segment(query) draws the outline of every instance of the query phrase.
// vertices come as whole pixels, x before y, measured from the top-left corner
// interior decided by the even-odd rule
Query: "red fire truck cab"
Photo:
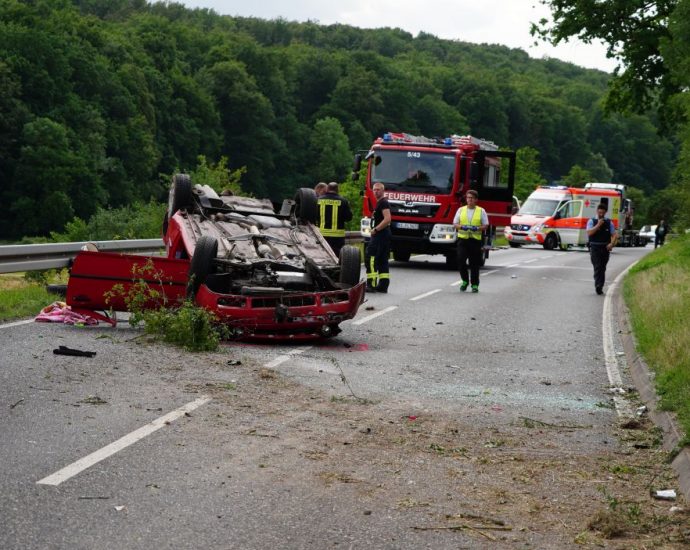
[[[392,240],[391,247],[394,259],[407,262],[412,254],[443,254],[449,266],[456,266],[456,231],[452,224],[455,213],[463,205],[466,191],[473,188],[479,195],[479,204],[487,211],[490,226],[484,236],[484,256],[482,262],[487,258],[496,233],[496,227],[509,225],[512,208],[515,166],[515,152],[501,150],[492,142],[470,136],[452,136],[442,139],[411,135],[404,133],[386,133],[375,141],[363,159],[361,153],[355,156],[355,172],[360,170],[362,159],[368,162],[363,197],[363,216],[360,229],[366,243],[369,237],[371,218],[376,202],[372,189],[373,184],[380,182],[385,185],[385,195],[390,203],[392,219]]]

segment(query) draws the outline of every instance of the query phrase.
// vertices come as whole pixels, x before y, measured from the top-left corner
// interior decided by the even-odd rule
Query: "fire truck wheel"
[[[361,266],[361,262],[360,251],[358,247],[346,245],[341,248],[339,260],[340,262],[340,282],[349,286],[354,286],[358,284],[360,280]]]
[[[195,249],[190,263],[189,274],[189,278],[187,288],[187,294],[189,298],[193,299],[200,287],[205,281],[207,277],[213,270],[213,262],[217,256],[218,246],[217,240],[213,237],[205,235],[200,237],[196,243]]]
[[[410,251],[404,250],[393,250],[393,258],[395,261],[404,262],[408,262],[410,259],[411,254]]]
[[[557,248],[558,246],[558,238],[556,234],[552,232],[547,235],[545,240],[543,244],[543,248],[547,250],[553,250]]]
[[[316,194],[313,189],[307,188],[300,188],[295,195],[295,213],[298,220],[304,222],[315,224],[318,218],[318,206]]]
[[[175,174],[172,179],[172,183],[169,194],[168,211],[168,219],[171,219],[178,210],[191,206],[192,202],[192,188],[190,176],[187,174]]]

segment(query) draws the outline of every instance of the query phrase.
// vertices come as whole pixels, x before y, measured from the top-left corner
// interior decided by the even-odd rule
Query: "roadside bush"
[[[166,204],[152,200],[147,203],[139,203],[115,209],[98,209],[88,222],[77,217],[65,225],[64,231],[60,233],[52,232],[51,236],[55,242],[72,242],[110,240],[156,238],[161,236],[162,224],[166,209]]]

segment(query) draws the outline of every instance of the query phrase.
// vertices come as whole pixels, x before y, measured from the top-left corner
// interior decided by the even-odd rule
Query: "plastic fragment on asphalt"
[[[658,490],[654,493],[654,497],[661,500],[675,500],[677,495],[675,490],[671,489],[665,490]]]

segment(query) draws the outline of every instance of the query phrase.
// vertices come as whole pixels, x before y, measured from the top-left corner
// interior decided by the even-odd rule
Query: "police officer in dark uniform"
[[[352,219],[353,215],[347,200],[338,194],[338,184],[334,182],[330,182],[327,187],[326,193],[318,197],[319,215],[319,230],[332,249],[336,256],[339,256],[340,251],[345,242],[345,224]]]
[[[603,288],[605,281],[605,274],[611,251],[615,245],[617,240],[617,235],[615,227],[612,221],[606,217],[607,207],[606,203],[600,203],[597,207],[597,217],[589,219],[586,228],[589,239],[590,258],[594,269],[594,281],[596,293],[600,295],[603,294]]]
[[[370,241],[365,252],[365,267],[367,274],[367,292],[374,292],[387,293],[390,282],[389,263],[391,236],[390,226],[391,222],[391,212],[388,200],[384,196],[384,183],[378,182],[373,185],[373,191],[377,201],[373,215]]]

